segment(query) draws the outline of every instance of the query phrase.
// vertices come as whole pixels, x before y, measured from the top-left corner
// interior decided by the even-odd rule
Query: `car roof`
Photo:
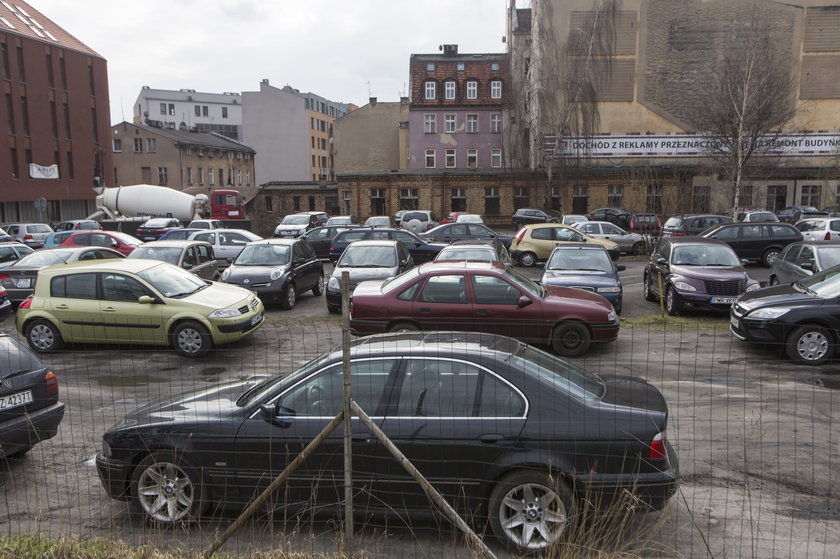
[[[449,354],[463,357],[464,353],[468,352],[484,359],[502,359],[506,361],[524,345],[521,341],[499,335],[477,332],[427,331],[429,332],[409,332],[380,334],[354,339],[350,345],[350,352],[352,357],[384,355],[420,355],[445,356]],[[342,350],[341,346],[336,346],[329,355],[330,360],[341,359]]]
[[[496,238],[492,238],[490,239],[459,239],[451,242],[449,246],[456,246],[461,247],[465,246],[486,247],[495,248],[496,244],[501,244],[500,240]]]
[[[829,247],[833,246],[840,247],[840,241],[814,240],[805,240],[801,241],[796,241],[789,244],[789,246],[804,245],[811,245],[817,247]]]
[[[301,242],[305,241],[305,239],[299,238],[281,238],[269,238],[259,239],[249,242],[248,245],[290,245]]]
[[[601,250],[607,253],[607,248],[600,244],[582,243],[563,243],[557,245],[553,250],[571,249],[592,250]]]
[[[451,261],[435,261],[424,263],[419,266],[419,273],[426,273],[445,272],[454,271],[452,272],[464,271],[468,269],[473,270],[490,270],[495,269],[499,271],[506,271],[506,265],[499,262],[473,261],[468,261],[455,260]]]
[[[395,247],[401,241],[395,240],[359,240],[353,242],[348,245],[348,248],[352,247],[365,246],[388,246]]]
[[[212,246],[205,241],[181,239],[166,239],[164,240],[160,240],[145,242],[141,247],[179,247],[199,245],[203,245]]]
[[[165,263],[156,260],[142,259],[138,258],[134,259],[124,258],[126,259],[90,260],[71,263],[43,269],[40,273],[57,273],[77,271],[105,272],[110,271],[117,271],[133,273],[137,274],[145,270]]]
[[[533,224],[527,224],[523,226],[526,228],[532,228],[530,229],[538,228],[555,227],[568,228],[572,229],[577,230],[569,225],[560,223],[535,223]],[[592,223],[591,221],[582,223]]]
[[[717,239],[711,238],[691,236],[686,236],[684,237],[663,237],[662,240],[666,241],[673,245],[720,245],[729,247],[728,243]]]

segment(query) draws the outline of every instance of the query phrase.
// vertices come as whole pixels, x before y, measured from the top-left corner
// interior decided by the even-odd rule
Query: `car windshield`
[[[597,376],[573,365],[566,360],[553,355],[523,343],[518,350],[511,356],[510,363],[531,373],[555,387],[564,389],[570,393],[583,398],[601,398],[605,392],[605,386],[602,380]]]
[[[483,223],[483,220],[480,215],[474,214],[465,214],[458,216],[456,221],[460,223],[462,222],[473,223]]]
[[[836,266],[815,274],[811,276],[798,281],[794,285],[813,293],[822,298],[832,298],[840,295],[840,266]]]
[[[281,223],[289,225],[305,225],[310,223],[310,217],[307,215],[289,215],[284,217]]]
[[[341,267],[369,268],[390,267],[395,267],[397,264],[396,252],[394,246],[355,246],[351,244],[343,253],[336,266]]]
[[[826,247],[818,247],[818,251],[823,269],[827,269],[840,264],[840,246],[828,246]]]
[[[44,251],[33,252],[22,258],[15,264],[15,267],[34,266],[49,266],[66,263],[74,251],[64,250],[50,250]]]
[[[247,245],[234,260],[233,264],[241,266],[275,266],[288,264],[290,260],[291,249],[291,245],[257,244]]]
[[[124,233],[118,232],[109,232],[111,236],[112,236],[120,241],[124,244],[137,246],[143,244],[143,241],[132,236]]]
[[[813,231],[819,231],[825,229],[826,220],[817,219],[815,220],[804,220],[799,222],[795,224],[796,229],[802,232]]]
[[[190,235],[196,231],[184,230],[173,230],[167,235],[166,240],[187,240]]]
[[[179,262],[182,251],[181,247],[154,247],[140,246],[131,253],[129,257],[132,258],[144,258],[148,259],[159,260],[177,265]]]
[[[419,268],[415,267],[384,282],[381,287],[382,293],[387,293],[400,288],[419,277]]]
[[[53,232],[49,226],[42,224],[36,224],[32,225],[27,225],[25,230],[29,233],[49,233]]]
[[[678,246],[674,248],[671,260],[673,265],[696,266],[740,266],[741,264],[737,256],[731,248],[727,246],[711,245],[691,245],[687,246]]]
[[[614,271],[611,259],[607,252],[603,250],[579,249],[558,249],[553,252],[545,266],[545,270],[574,271],[587,271],[610,272]]]
[[[317,357],[306,363],[290,374],[282,377],[272,377],[253,387],[241,395],[235,404],[240,407],[247,407],[255,403],[263,401],[269,397],[278,385],[287,381],[293,382],[298,379],[302,378],[315,371],[327,362],[331,352],[327,352]]]
[[[486,261],[499,261],[499,258],[494,250],[490,248],[444,248],[434,260],[463,260]]]
[[[365,223],[367,225],[390,225],[390,220],[386,217],[372,217],[367,219]]]
[[[171,221],[167,219],[150,219],[145,222],[143,226],[149,228],[160,228],[167,227]]]
[[[545,293],[544,288],[532,281],[508,265],[507,272],[511,278],[512,277],[516,283],[533,295],[540,298],[544,297]]]
[[[177,267],[165,264],[160,264],[139,272],[138,276],[145,280],[165,297],[170,298],[178,298],[186,296],[206,287],[208,284],[193,274]]]

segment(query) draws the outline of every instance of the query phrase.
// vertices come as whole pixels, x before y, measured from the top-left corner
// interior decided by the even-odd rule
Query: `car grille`
[[[240,314],[247,314],[251,310],[256,311],[259,307],[259,299],[254,298],[247,304],[237,309]]]
[[[709,281],[705,281],[706,292],[710,295],[731,296],[740,295],[744,289],[744,280],[716,281]]]
[[[246,314],[250,311],[249,310],[248,304],[237,309],[240,314]]]

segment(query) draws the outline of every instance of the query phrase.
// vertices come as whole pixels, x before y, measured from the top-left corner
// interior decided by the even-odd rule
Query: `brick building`
[[[0,122],[6,123],[7,133],[0,135],[0,222],[23,221],[56,221],[85,217],[94,211],[94,185],[113,185],[113,168],[109,137],[110,126],[107,63],[101,56],[25,2],[17,0],[13,3],[0,3],[0,83],[3,89],[0,104]],[[47,201],[46,212],[36,210],[34,201],[40,197]]]

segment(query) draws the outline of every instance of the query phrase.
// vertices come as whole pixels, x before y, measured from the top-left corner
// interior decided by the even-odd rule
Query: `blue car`
[[[369,227],[361,227],[347,230],[340,232],[334,236],[331,242],[329,257],[334,265],[341,256],[346,247],[352,242],[362,240],[397,240],[403,243],[411,256],[416,265],[434,260],[437,255],[448,244],[430,242],[406,230],[381,227],[377,228]]]
[[[45,239],[43,248],[47,249],[56,248],[63,242],[71,235],[77,231],[74,230],[66,230],[50,233]]]
[[[164,232],[158,240],[188,240],[191,234],[197,232],[201,231],[205,231],[208,229],[196,228],[180,228],[176,229],[172,229]]]
[[[548,285],[577,288],[592,292],[602,296],[612,304],[616,312],[621,314],[623,290],[618,272],[623,271],[626,267],[614,263],[606,249],[601,246],[589,244],[569,244],[556,247],[546,262],[542,281],[542,285]]]

